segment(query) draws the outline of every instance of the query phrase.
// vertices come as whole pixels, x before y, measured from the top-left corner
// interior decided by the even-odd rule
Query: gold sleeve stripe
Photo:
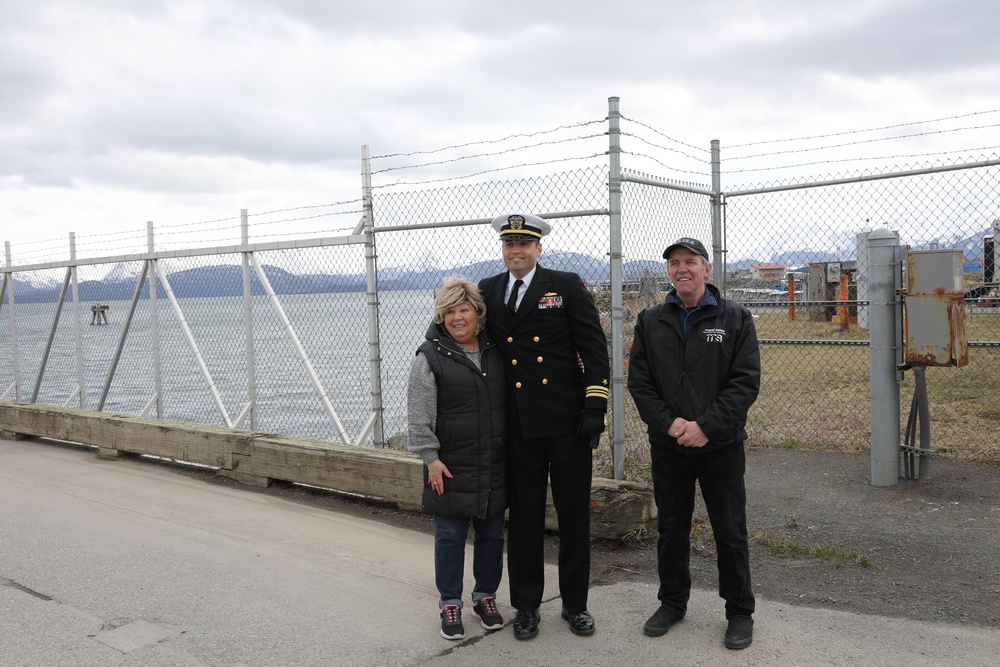
[[[587,387],[585,396],[588,397],[609,398],[609,388],[599,385],[592,385]]]

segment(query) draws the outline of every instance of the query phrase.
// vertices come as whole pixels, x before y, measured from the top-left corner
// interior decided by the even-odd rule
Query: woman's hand
[[[428,481],[433,491],[439,495],[443,495],[444,491],[444,477],[452,478],[452,475],[444,463],[438,459],[428,464]]]

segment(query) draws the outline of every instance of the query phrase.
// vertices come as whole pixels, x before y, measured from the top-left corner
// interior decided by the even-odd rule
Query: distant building
[[[755,279],[778,280],[782,280],[785,276],[787,265],[782,263],[753,263],[751,266],[751,277]]]

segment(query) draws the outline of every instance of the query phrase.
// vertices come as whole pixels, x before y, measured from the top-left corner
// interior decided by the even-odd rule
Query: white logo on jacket
[[[705,341],[711,343],[722,343],[727,335],[727,332],[723,329],[707,329],[702,332],[705,338]]]

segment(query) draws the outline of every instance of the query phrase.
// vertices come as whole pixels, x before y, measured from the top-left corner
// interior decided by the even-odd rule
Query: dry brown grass
[[[870,451],[869,349],[865,346],[834,345],[762,345],[762,390],[748,417],[748,446],[863,452]],[[968,366],[961,368],[927,368],[926,373],[929,400],[931,448],[937,456],[1000,467],[1000,345],[993,347],[972,347]],[[837,322],[811,322],[801,312],[797,321],[789,321],[786,314],[762,314],[755,319],[760,339],[835,341],[844,340],[867,340],[868,332],[855,326],[840,332]],[[649,483],[649,457],[645,426],[640,420],[627,391],[625,397],[625,480]],[[1000,341],[1000,314],[978,314],[966,318],[969,342]],[[913,372],[906,372],[900,388],[901,421],[900,436],[904,435],[914,388]],[[613,477],[609,430],[595,457],[595,476]],[[627,342],[631,335],[631,326],[627,326]]]

